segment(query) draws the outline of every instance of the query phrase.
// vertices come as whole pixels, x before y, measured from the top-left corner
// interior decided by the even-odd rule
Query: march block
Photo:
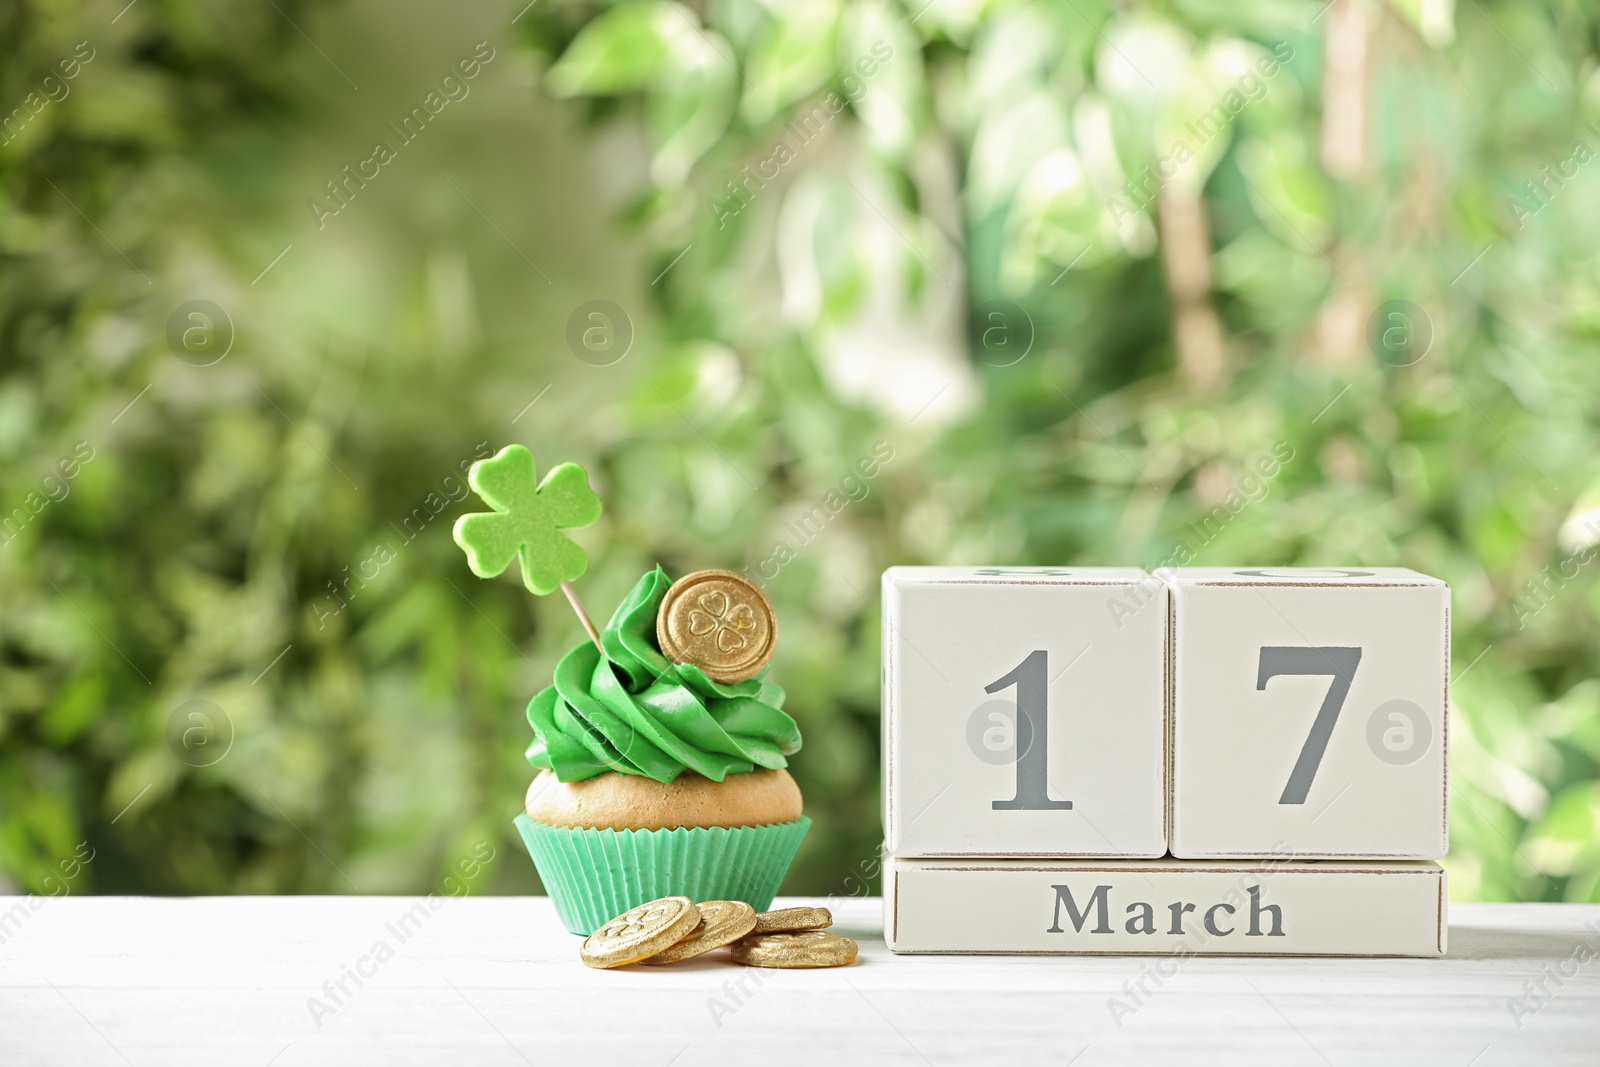
[[[1168,592],[1164,583],[1138,568],[1006,568],[894,567],[883,574],[883,684],[884,818],[889,854],[904,857],[1157,857],[1167,846],[1166,663]]]
[[[885,937],[896,953],[1131,953],[1160,955],[1170,962],[1156,974],[1169,979],[1183,959],[1198,955],[1441,956],[1447,948],[1445,871],[1433,862],[1303,861],[1279,856],[1267,861],[1086,860],[1011,861],[892,860],[885,870]]]
[[[1449,586],[1438,579],[1405,569],[1179,568],[1158,572],[1171,590],[1172,780],[1170,807],[1172,855],[1193,859],[1264,857],[1288,851],[1300,859],[1437,859],[1447,852],[1446,715],[1449,679]]]

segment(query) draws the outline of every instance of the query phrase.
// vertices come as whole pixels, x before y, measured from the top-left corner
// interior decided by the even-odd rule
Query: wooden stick
[[[603,651],[599,634],[569,582],[562,581],[560,587],[597,649]]]

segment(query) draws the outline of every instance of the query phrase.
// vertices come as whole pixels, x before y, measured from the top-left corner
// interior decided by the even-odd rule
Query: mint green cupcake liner
[[[622,830],[561,827],[535,822],[523,812],[514,821],[561,920],[571,933],[587,935],[614,917],[638,905],[664,896],[681,895],[696,901],[723,899],[748,901],[757,911],[767,911],[812,821],[805,816],[790,822],[754,826],[641,830]]]

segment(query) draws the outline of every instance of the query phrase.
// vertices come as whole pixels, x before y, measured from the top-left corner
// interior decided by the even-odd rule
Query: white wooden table
[[[1494,1065],[1600,1064],[1600,905],[1458,905],[1451,909],[1450,956],[1440,960],[1188,959],[1157,983],[1152,957],[894,957],[883,947],[878,899],[832,900],[838,928],[861,941],[861,959],[851,968],[821,971],[760,971],[714,962],[602,972],[584,968],[544,898],[449,899],[431,913],[414,898],[12,898],[0,898],[0,1065],[292,1066],[312,1064],[616,1065],[919,1063],[986,1062],[1095,1065],[1113,1063]]]

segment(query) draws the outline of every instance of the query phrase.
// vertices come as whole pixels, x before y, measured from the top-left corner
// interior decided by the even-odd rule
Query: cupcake
[[[561,658],[552,684],[533,698],[527,712],[535,737],[525,755],[538,770],[516,823],[565,926],[582,935],[640,903],[670,895],[747,901],[759,911],[767,909],[807,830],[800,791],[785,768],[802,741],[795,721],[782,711],[783,690],[759,677],[725,683],[709,676],[719,665],[672,659],[661,650],[657,618],[674,584],[658,566],[636,584],[594,643],[581,643]],[[697,572],[684,582],[717,588],[693,596],[692,624],[709,636],[712,653],[736,641],[718,637],[734,627],[723,621],[746,604],[757,617],[772,618],[758,589],[729,572]],[[699,600],[723,611],[714,616]]]
[[[524,446],[513,445],[471,467],[469,483],[496,511],[461,516],[453,532],[475,574],[492,578],[520,559],[524,585],[539,596],[561,587],[591,636],[561,658],[551,684],[531,699],[526,714],[535,736],[525,755],[537,771],[516,824],[562,921],[571,932],[585,935],[638,904],[666,896],[747,901],[760,912],[768,908],[810,824],[785,759],[802,744],[797,724],[782,709],[784,690],[762,679],[777,638],[777,620],[761,589],[734,571],[700,571],[673,582],[659,566],[641,578],[601,632],[595,630],[569,582],[586,570],[586,556],[562,531],[595,522],[601,509],[580,466],[563,463],[537,482],[533,458]]]

